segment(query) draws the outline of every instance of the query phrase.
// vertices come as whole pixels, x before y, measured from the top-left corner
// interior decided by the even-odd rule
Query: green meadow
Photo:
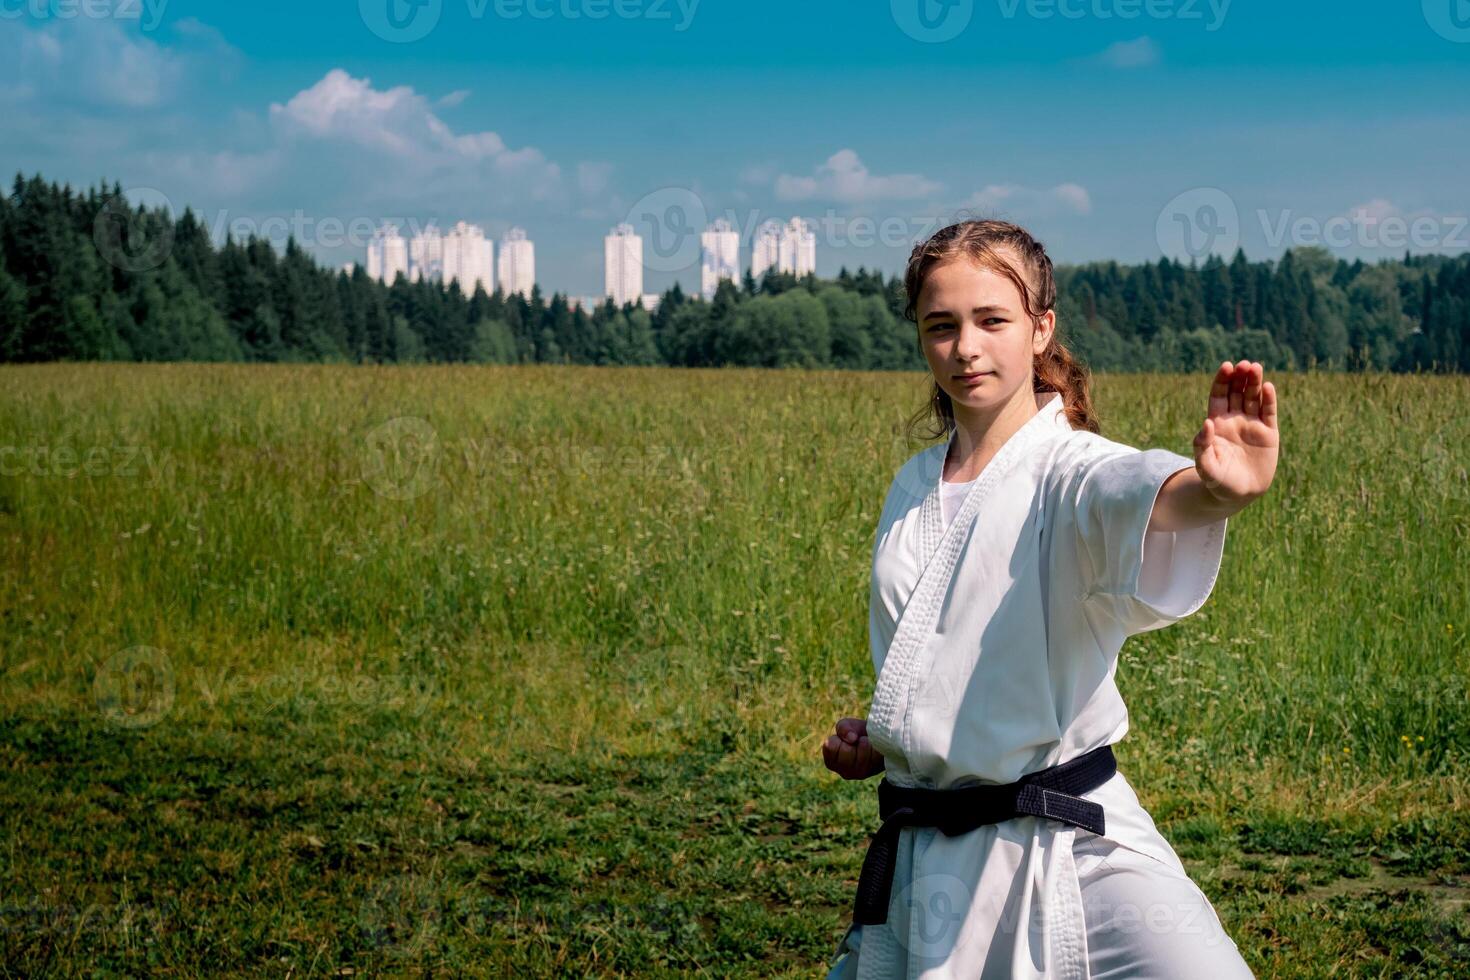
[[[876,782],[845,782],[822,768],[819,745],[838,717],[865,714],[874,682],[866,635],[869,563],[878,511],[897,466],[925,444],[905,438],[902,422],[926,397],[924,374],[643,368],[54,365],[0,368],[0,976],[329,976],[372,975],[820,977],[846,924],[868,834],[877,828]],[[1222,571],[1209,603],[1184,622],[1128,641],[1117,674],[1133,720],[1119,763],[1260,977],[1465,976],[1470,964],[1470,384],[1464,377],[1270,373],[1281,397],[1283,451],[1273,491],[1229,523]],[[1094,384],[1105,436],[1187,454],[1205,410],[1206,375],[1099,375]]]

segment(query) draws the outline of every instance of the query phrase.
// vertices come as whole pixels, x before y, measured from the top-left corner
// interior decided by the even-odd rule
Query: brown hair
[[[1019,290],[1026,311],[1035,326],[1042,315],[1055,307],[1056,293],[1052,262],[1041,243],[1018,225],[999,219],[964,220],[947,226],[913,248],[905,274],[906,318],[917,324],[917,306],[922,286],[933,268],[953,258],[963,257],[1010,278]],[[1033,358],[1033,391],[1061,393],[1067,418],[1073,428],[1099,432],[1099,424],[1089,396],[1089,372],[1058,339],[1056,329],[1045,350]],[[929,400],[909,419],[909,431],[914,434],[925,421],[929,422],[928,438],[947,436],[955,427],[952,400],[934,380]],[[1019,259],[1026,276],[1019,273],[1007,256]]]

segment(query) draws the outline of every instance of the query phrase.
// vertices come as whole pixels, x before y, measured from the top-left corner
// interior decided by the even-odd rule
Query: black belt
[[[1102,835],[1105,831],[1103,806],[1077,796],[1104,784],[1116,771],[1116,759],[1109,744],[1052,767],[1028,774],[1010,784],[971,785],[953,789],[903,788],[884,778],[878,787],[881,827],[871,838],[859,881],[854,920],[859,925],[886,923],[895,868],[896,847],[903,827],[918,826],[937,827],[951,837],[983,826],[1026,815],[1053,819]]]

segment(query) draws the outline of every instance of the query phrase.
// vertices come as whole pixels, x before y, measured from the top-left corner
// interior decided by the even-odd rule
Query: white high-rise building
[[[524,229],[514,226],[503,236],[499,255],[498,276],[501,287],[507,295],[517,293],[529,298],[535,282],[534,251],[533,243],[528,240]]]
[[[460,220],[441,241],[441,279],[446,283],[457,280],[461,293],[467,297],[473,295],[477,287],[484,288],[487,293],[493,292],[495,281],[493,255],[493,242],[485,237],[483,229]]]
[[[798,277],[815,273],[815,236],[806,222],[799,217],[793,217],[781,230],[778,265],[781,272],[793,274]]]
[[[605,292],[619,306],[632,302],[639,302],[643,293],[642,240],[631,224],[623,223],[616,226],[605,238]]]
[[[702,254],[701,291],[706,301],[713,297],[722,278],[738,282],[739,275],[738,260],[739,236],[727,219],[718,218],[701,235]]]
[[[409,242],[409,277],[415,281],[440,281],[442,276],[443,239],[437,227],[431,223]]]
[[[752,243],[751,276],[758,281],[765,272],[778,266],[779,254],[782,226],[774,220],[767,220],[758,227]]]
[[[403,273],[406,277],[409,273],[408,245],[404,238],[399,234],[397,226],[390,223],[384,223],[375,233],[368,245],[367,256],[367,272],[370,277],[391,285],[399,273]]]

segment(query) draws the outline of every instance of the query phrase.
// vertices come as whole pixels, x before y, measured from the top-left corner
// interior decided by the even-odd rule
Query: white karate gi
[[[1127,636],[1163,627],[1196,611],[1211,593],[1221,562],[1227,521],[1178,532],[1146,532],[1158,490],[1171,474],[1194,465],[1191,459],[1160,448],[1142,451],[1069,426],[1058,393],[1037,394],[1039,412],[1013,434],[976,479],[947,527],[941,515],[939,486],[948,444],[933,445],[904,463],[886,495],[874,545],[869,626],[876,681],[867,734],[885,758],[885,777],[899,785],[945,788],[977,782],[1006,783],[1124,737],[1129,718],[1113,679],[1119,651]],[[1104,806],[1106,835],[1027,815],[949,838],[932,826],[901,830],[887,923],[850,927],[832,960],[831,978],[1076,978],[1251,977],[1234,944],[1121,773],[1083,796]]]

